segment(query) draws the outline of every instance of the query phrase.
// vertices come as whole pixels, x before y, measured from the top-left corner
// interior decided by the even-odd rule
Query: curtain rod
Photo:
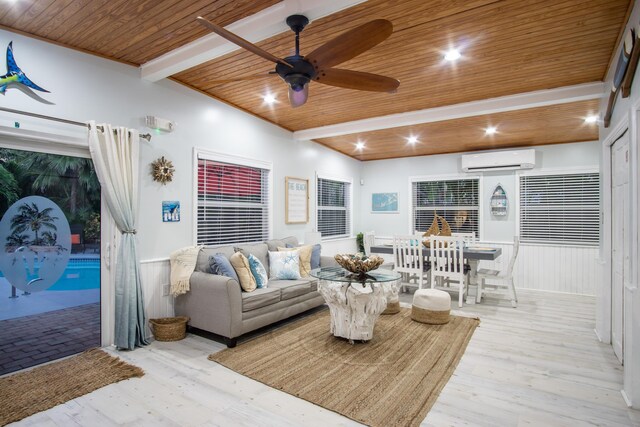
[[[3,111],[11,113],[33,117],[41,119],[59,122],[67,124],[89,128],[90,126],[86,123],[64,119],[60,118],[33,113],[29,112],[0,107],[0,111]],[[139,137],[145,139],[150,143],[152,135],[148,133],[144,134],[140,134]],[[103,133],[105,129],[101,126],[97,126]]]

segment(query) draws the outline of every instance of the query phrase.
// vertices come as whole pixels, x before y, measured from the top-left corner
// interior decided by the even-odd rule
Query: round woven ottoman
[[[451,298],[449,293],[434,289],[419,289],[415,291],[412,307],[411,318],[415,321],[428,324],[445,324],[449,322],[449,316],[451,304]]]

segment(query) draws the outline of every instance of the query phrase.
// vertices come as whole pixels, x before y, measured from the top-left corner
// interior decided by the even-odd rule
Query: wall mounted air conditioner
[[[535,149],[520,150],[503,151],[484,153],[462,155],[462,171],[467,172],[526,169],[532,169],[535,165]]]

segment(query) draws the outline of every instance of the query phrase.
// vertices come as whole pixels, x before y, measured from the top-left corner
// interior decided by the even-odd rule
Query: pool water
[[[95,289],[100,287],[100,259],[70,259],[68,265],[64,272],[58,281],[51,286],[47,291],[59,291],[80,290]],[[0,277],[4,277],[1,271],[0,272]]]

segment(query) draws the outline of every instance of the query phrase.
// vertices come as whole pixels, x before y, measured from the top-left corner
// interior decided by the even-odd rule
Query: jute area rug
[[[453,316],[447,325],[428,325],[411,321],[409,309],[403,309],[397,314],[380,317],[375,326],[374,338],[367,343],[349,344],[346,340],[334,337],[329,331],[330,320],[328,311],[320,312],[233,348],[210,355],[209,359],[253,379],[365,424],[373,426],[418,426],[424,419],[458,364],[475,329],[479,323],[477,319]]]
[[[142,369],[131,365],[98,349],[90,349],[76,356],[26,371],[14,374],[0,379],[0,394],[2,402],[0,406],[0,425],[5,425],[17,421],[41,411],[46,410],[110,384],[134,377],[140,377],[144,375]]]

